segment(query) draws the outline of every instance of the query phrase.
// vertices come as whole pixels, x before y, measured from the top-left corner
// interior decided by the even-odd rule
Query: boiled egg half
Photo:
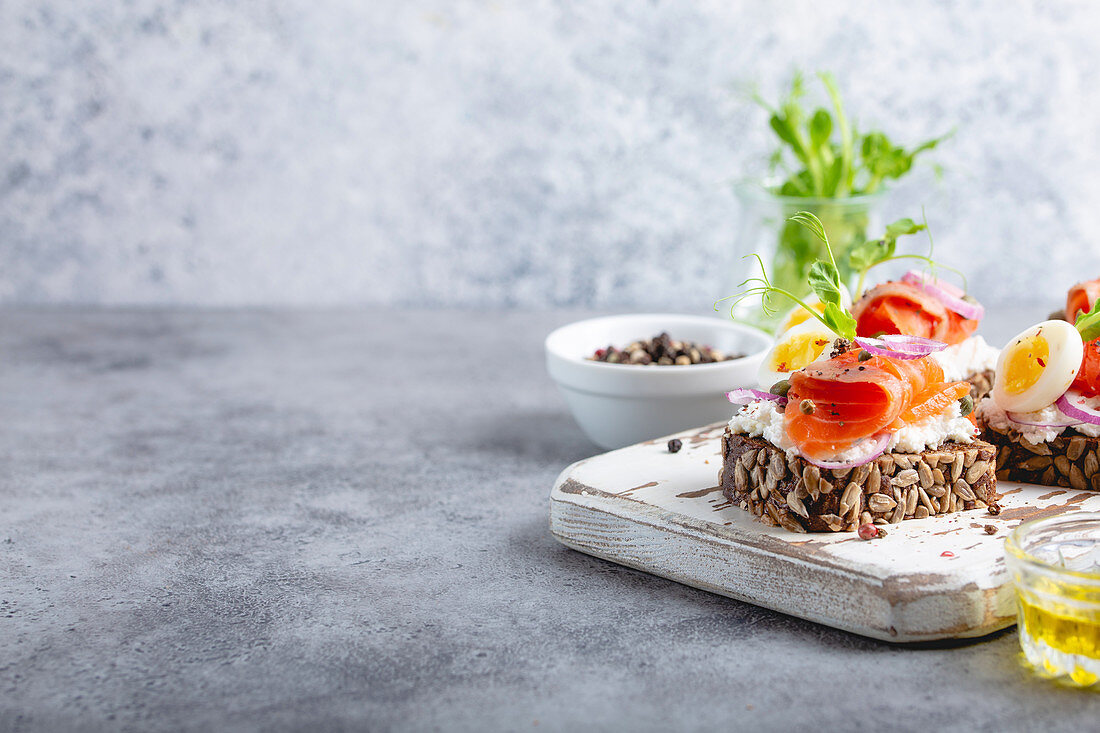
[[[782,333],[813,318],[811,314],[799,304],[786,313],[778,325],[777,332]],[[819,313],[824,313],[825,306],[814,292],[803,299],[805,303]],[[841,286],[840,290],[842,307],[849,310],[852,305],[852,300],[846,288]]]
[[[1052,320],[1033,326],[1014,337],[1003,349],[997,363],[993,394],[996,404],[1006,411],[1031,412],[1043,409],[1054,403],[1071,385],[1080,369],[1083,353],[1083,342],[1076,328],[1066,321]]]
[[[786,379],[791,372],[799,370],[819,359],[825,351],[829,350],[836,336],[815,318],[810,319],[793,327],[779,335],[774,345],[764,358],[758,373],[759,384],[766,388],[781,380]]]

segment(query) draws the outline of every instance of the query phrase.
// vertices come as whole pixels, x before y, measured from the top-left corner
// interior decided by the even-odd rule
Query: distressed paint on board
[[[982,636],[1015,623],[1014,593],[1003,562],[1003,543],[1006,533],[1023,521],[1068,511],[1100,509],[1100,494],[1000,482],[1002,513],[995,517],[980,509],[890,525],[888,538],[860,541],[854,533],[797,534],[758,523],[748,513],[729,503],[715,485],[721,465],[720,440],[724,425],[719,424],[679,434],[684,446],[677,454],[668,453],[665,439],[650,441],[575,463],[560,474],[551,494],[550,526],[556,539],[574,549],[710,591],[870,637],[899,642]],[[996,534],[985,534],[985,525],[994,525]]]

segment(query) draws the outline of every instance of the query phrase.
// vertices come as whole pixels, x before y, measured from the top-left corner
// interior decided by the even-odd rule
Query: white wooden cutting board
[[[1015,623],[1015,598],[1003,559],[1004,536],[1022,521],[1075,510],[1100,510],[1100,493],[1000,482],[1002,514],[993,517],[981,509],[889,525],[886,538],[863,542],[854,533],[798,534],[757,523],[750,514],[727,502],[717,487],[723,423],[679,434],[684,447],[674,455],[667,451],[667,438],[627,447],[575,463],[560,474],[551,494],[550,527],[555,538],[571,548],[682,583],[873,638],[901,642],[982,636]],[[997,534],[985,534],[985,525],[994,525]]]

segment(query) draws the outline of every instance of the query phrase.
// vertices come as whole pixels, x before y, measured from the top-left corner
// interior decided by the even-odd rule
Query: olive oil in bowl
[[[1007,566],[1016,586],[1018,609],[1018,629],[1023,655],[1029,666],[1041,675],[1081,687],[1091,687],[1100,682],[1100,513],[1075,513],[1022,524],[1006,540]]]

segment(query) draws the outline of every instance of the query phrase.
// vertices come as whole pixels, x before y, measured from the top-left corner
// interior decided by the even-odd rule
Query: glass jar
[[[1006,539],[1006,564],[1016,589],[1018,616],[1018,634],[1026,663],[1040,675],[1080,687],[1094,687],[1100,680],[1100,513],[1071,513],[1025,523],[1016,528]]]
[[[877,232],[881,230],[879,210],[886,192],[835,199],[782,196],[773,192],[773,183],[739,183],[735,188],[741,207],[741,221],[726,282],[727,291],[722,295],[729,296],[742,290],[745,279],[761,276],[761,260],[765,265],[772,284],[801,298],[811,292],[806,279],[813,261],[828,258],[825,246],[804,226],[787,219],[801,211],[810,211],[822,221],[844,282],[851,284],[848,254],[853,247],[866,241],[868,231]],[[762,306],[760,297],[745,298],[731,309],[735,319],[772,331],[780,318],[795,305],[783,296],[772,296],[767,301],[768,309],[776,312],[769,315]]]

